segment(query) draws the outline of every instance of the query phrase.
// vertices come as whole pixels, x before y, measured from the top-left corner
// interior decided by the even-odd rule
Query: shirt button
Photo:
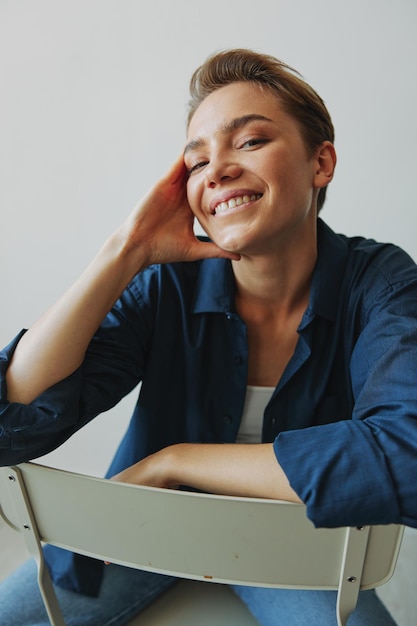
[[[241,365],[243,362],[243,358],[240,356],[236,356],[234,360],[236,366],[237,365]]]
[[[233,422],[233,418],[229,415],[225,415],[223,418],[223,422],[226,424],[231,424]]]

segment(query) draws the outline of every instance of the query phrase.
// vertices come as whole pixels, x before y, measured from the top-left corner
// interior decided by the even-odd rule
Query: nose
[[[242,167],[236,161],[230,160],[226,157],[212,157],[205,169],[206,184],[208,188],[213,188],[225,181],[238,178],[242,172]]]

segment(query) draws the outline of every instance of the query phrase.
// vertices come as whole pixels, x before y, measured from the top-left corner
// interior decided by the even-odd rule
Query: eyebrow
[[[243,116],[242,116],[225,123],[220,126],[219,131],[223,134],[229,134],[244,127],[245,126],[254,121],[260,121],[273,122],[273,120],[265,116],[258,114],[248,114]],[[185,146],[184,153],[185,154],[189,152],[200,148],[206,144],[206,140],[201,137],[192,140]]]

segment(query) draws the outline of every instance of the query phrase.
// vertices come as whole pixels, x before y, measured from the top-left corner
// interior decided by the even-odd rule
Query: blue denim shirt
[[[318,238],[318,260],[314,272],[309,305],[299,326],[299,341],[263,416],[263,442],[274,442],[275,453],[296,492],[307,505],[307,514],[316,526],[328,526],[396,523],[417,526],[417,267],[405,252],[394,246],[335,234],[319,219]],[[160,448],[176,442],[234,442],[239,426],[246,392],[248,351],[245,325],[234,309],[234,277],[229,260],[212,259],[199,262],[152,266],[136,276],[106,318],[91,343],[83,365],[68,378],[50,389],[29,405],[8,403],[4,374],[20,334],[0,355],[0,465],[13,464],[35,458],[58,446],[97,414],[110,408],[142,380],[139,397],[127,433],[120,444],[108,473],[109,477]],[[92,595],[98,592],[100,563],[49,547],[46,553],[57,584]]]

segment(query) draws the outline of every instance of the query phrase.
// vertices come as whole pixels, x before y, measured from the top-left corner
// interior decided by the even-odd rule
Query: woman
[[[20,335],[4,352],[2,365],[6,381],[1,415],[0,463],[9,464],[36,457],[59,445],[86,422],[112,406],[142,380],[141,394],[128,430],[107,473],[118,480],[170,488],[186,485],[211,492],[283,499],[307,504],[308,515],[318,527],[399,522],[416,526],[417,504],[415,481],[417,392],[413,372],[417,348],[417,267],[399,248],[336,235],[317,217],[336,165],[332,121],[320,97],[287,66],[271,57],[239,49],[210,57],[192,78],[187,144],[177,162],[109,239],[75,285],[27,333]],[[112,566],[104,570],[99,563],[48,547],[46,552],[60,596],[68,624],[123,624],[174,581],[169,578]],[[261,624],[333,624],[335,597],[332,592],[295,592],[235,587]],[[34,587],[33,573],[26,565],[0,589],[1,606],[10,606],[10,624],[31,624],[40,602],[16,618],[14,589]],[[351,624],[395,624],[373,592],[362,593]],[[198,240],[192,231],[195,216],[210,239]]]

